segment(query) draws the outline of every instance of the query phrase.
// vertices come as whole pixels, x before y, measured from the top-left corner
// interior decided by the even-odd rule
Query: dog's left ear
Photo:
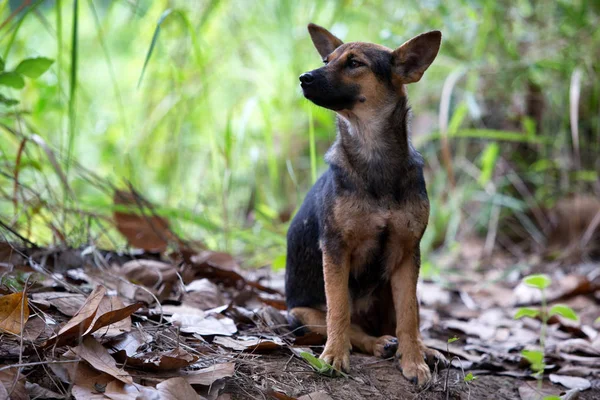
[[[434,60],[438,53],[440,47],[442,35],[440,31],[431,31],[419,35],[409,40],[393,51],[393,72],[399,76],[405,84],[416,82],[420,80],[424,73]]]
[[[314,45],[322,58],[324,58],[335,50],[335,49],[343,44],[341,40],[324,28],[315,24],[311,23],[308,26],[308,30]]]

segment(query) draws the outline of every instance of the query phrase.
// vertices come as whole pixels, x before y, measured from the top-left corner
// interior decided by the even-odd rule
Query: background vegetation
[[[335,137],[334,114],[313,106],[301,96],[297,76],[321,64],[307,33],[306,24],[311,21],[329,28],[345,41],[373,41],[393,48],[420,32],[439,28],[445,36],[440,54],[421,82],[408,88],[414,112],[413,141],[425,157],[432,208],[430,228],[424,241],[425,273],[435,274],[435,253],[457,252],[462,238],[479,234],[490,253],[497,246],[508,248],[528,237],[538,244],[545,241],[544,222],[536,211],[552,207],[557,200],[567,194],[598,191],[600,136],[600,67],[596,61],[600,40],[600,3],[595,1],[391,0],[242,1],[228,0],[51,0],[27,1],[0,1],[0,53],[7,72],[14,71],[22,60],[40,56],[54,60],[48,71],[36,78],[26,76],[23,89],[0,76],[0,220],[34,242],[122,248],[125,244],[107,221],[113,211],[112,188],[131,184],[165,215],[182,237],[199,239],[211,248],[227,250],[243,257],[245,266],[284,265],[286,224],[315,178],[326,167],[321,157]]]

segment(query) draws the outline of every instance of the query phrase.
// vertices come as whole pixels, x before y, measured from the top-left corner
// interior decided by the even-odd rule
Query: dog
[[[288,314],[295,327],[326,335],[326,345],[320,357],[338,371],[349,372],[349,354],[351,349],[386,358],[396,355],[397,364],[406,378],[421,385],[431,380],[431,373],[427,362],[446,361],[440,353],[425,346],[419,332],[419,309],[416,290],[420,266],[420,241],[428,224],[429,204],[423,172],[424,159],[412,146],[409,139],[409,109],[405,85],[419,81],[439,52],[442,32],[432,31],[416,36],[394,50],[376,44],[360,42],[344,43],[323,27],[309,23],[308,32],[325,65],[299,76],[305,99],[337,113],[337,139],[325,155],[329,168],[312,187],[291,223],[287,234],[286,289]]]

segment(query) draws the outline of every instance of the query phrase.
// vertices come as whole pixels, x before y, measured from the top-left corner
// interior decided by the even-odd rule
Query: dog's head
[[[396,103],[399,97],[406,95],[403,85],[419,81],[426,70],[436,57],[441,43],[441,32],[435,31],[427,32],[413,38],[394,50],[376,44],[360,42],[345,43],[324,28],[310,23],[308,29],[313,42],[325,65],[320,68],[304,73],[299,77],[305,98],[320,106],[339,112],[348,111],[366,117],[387,104]]]

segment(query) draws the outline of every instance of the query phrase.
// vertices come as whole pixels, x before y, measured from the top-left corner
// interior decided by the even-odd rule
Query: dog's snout
[[[314,80],[314,76],[309,72],[308,72],[301,75],[300,75],[299,79],[301,83],[306,85],[311,84]]]

